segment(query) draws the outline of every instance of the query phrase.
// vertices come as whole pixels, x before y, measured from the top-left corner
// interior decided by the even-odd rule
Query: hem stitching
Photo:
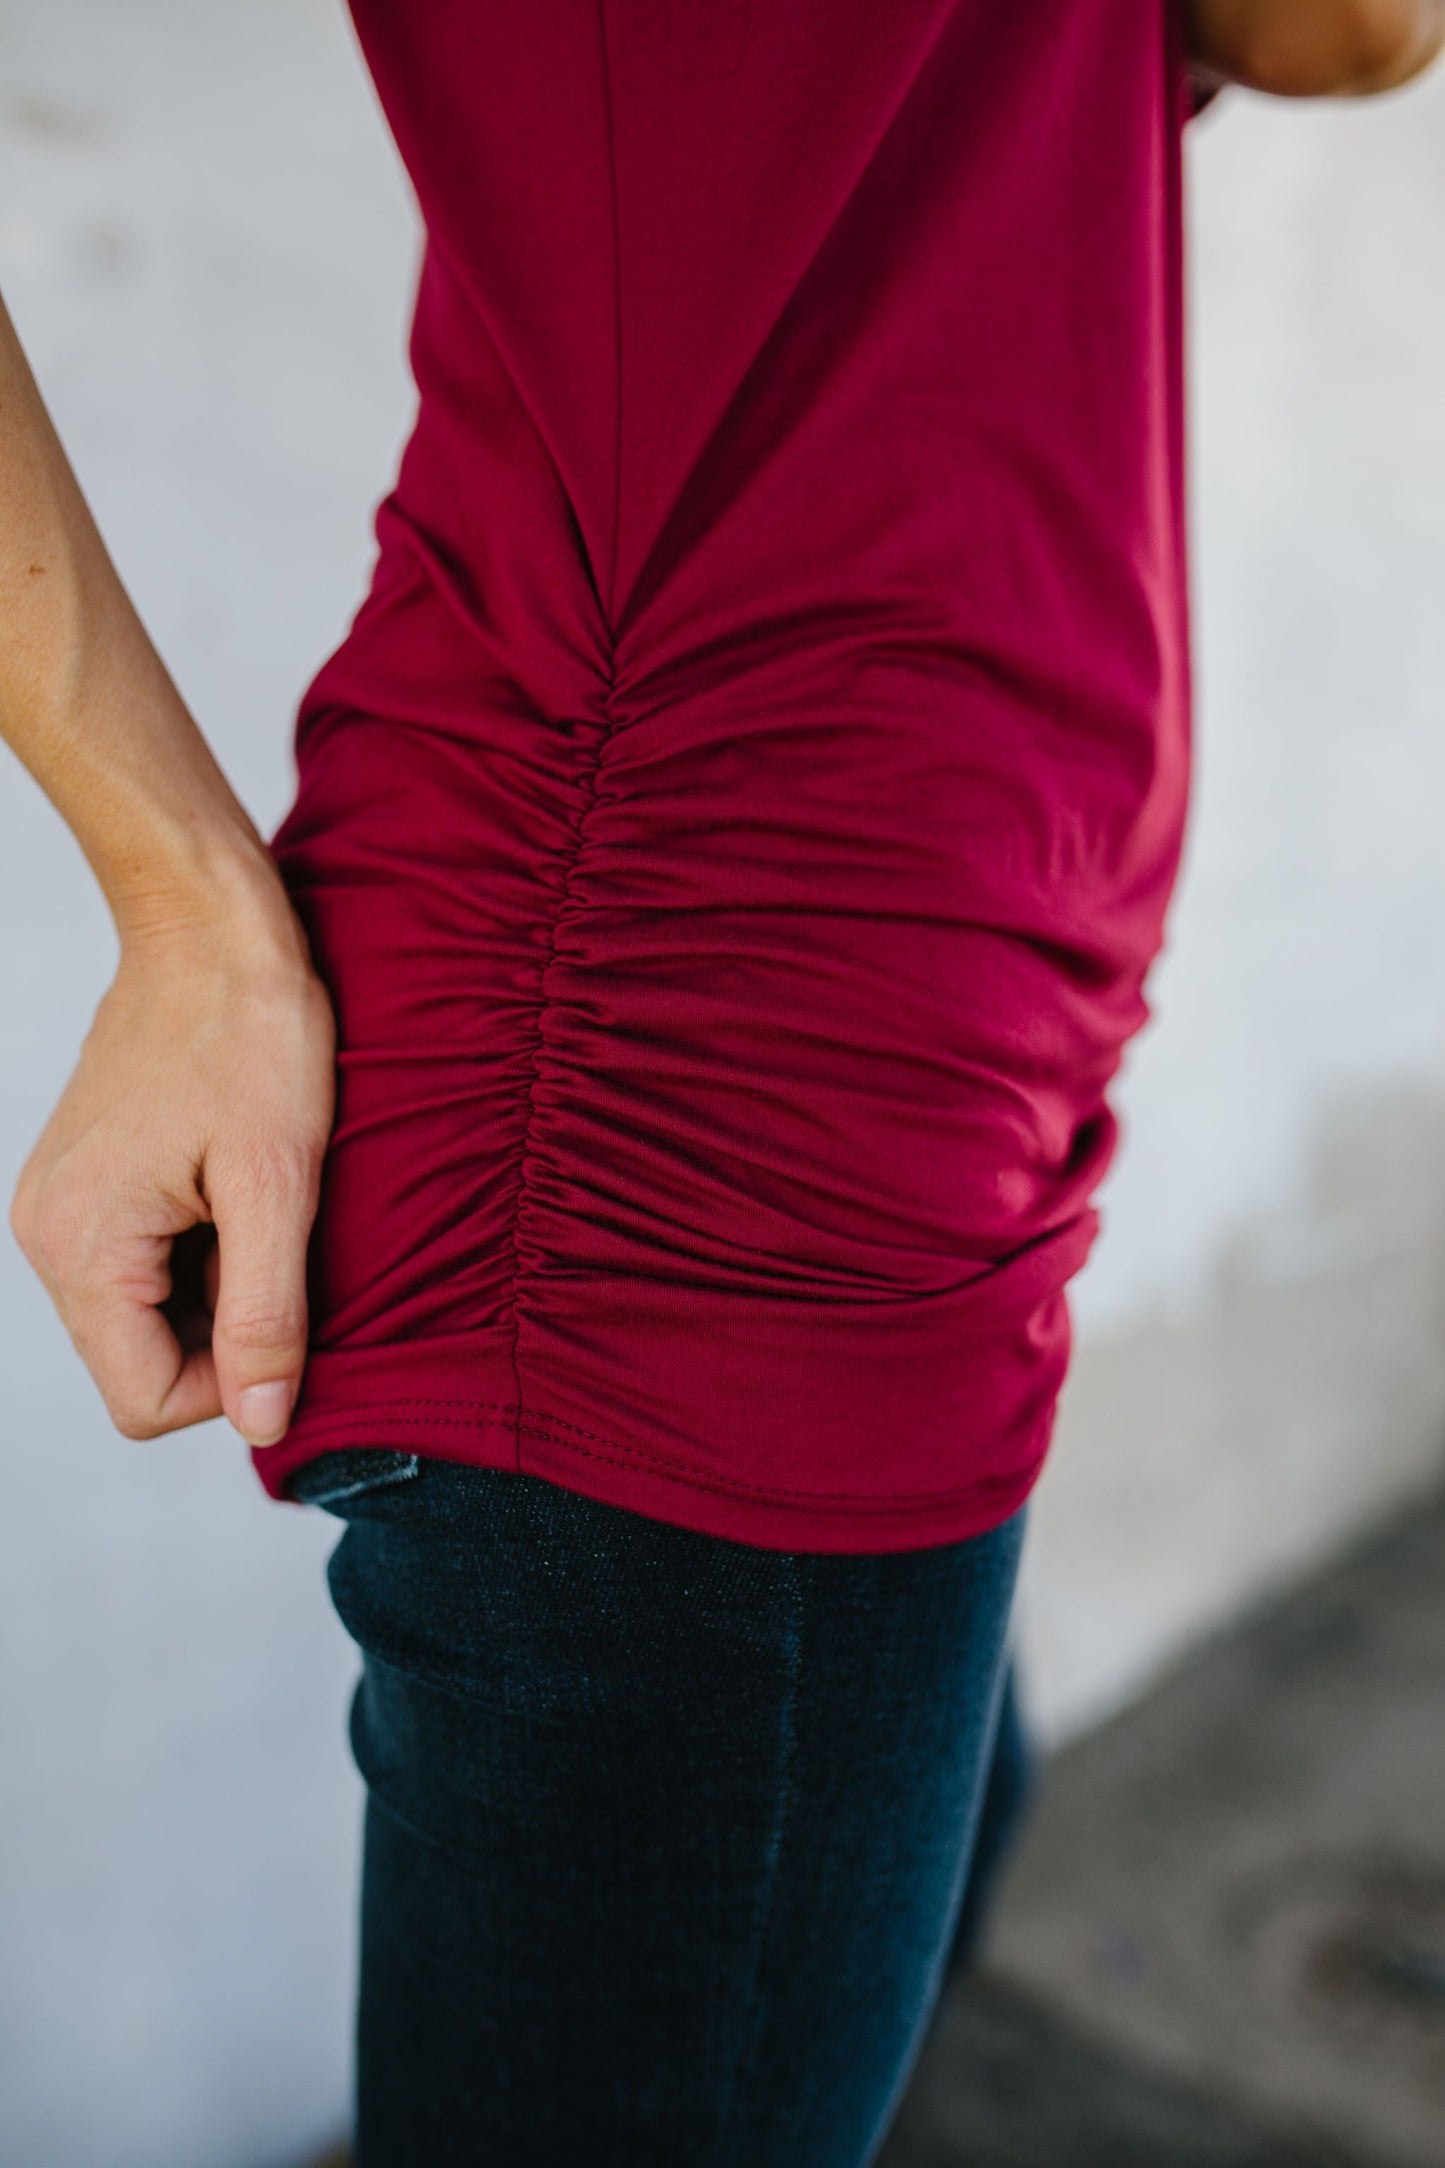
[[[471,1409],[471,1415],[431,1414],[436,1426],[469,1430],[494,1428],[518,1435],[518,1472],[526,1472],[520,1461],[520,1433],[527,1432],[583,1457],[637,1468],[666,1480],[746,1502],[750,1500],[794,1511],[825,1513],[907,1514],[929,1506],[945,1507],[1013,1487],[998,1477],[946,1490],[895,1492],[883,1498],[856,1492],[799,1491],[723,1479],[689,1464],[624,1446],[562,1419],[524,1415],[509,1403],[411,1397],[405,1399],[361,1402],[314,1415],[316,1426],[362,1423],[374,1428],[405,1429],[412,1419],[404,1410]],[[594,1441],[591,1447],[576,1442],[580,1437]]]

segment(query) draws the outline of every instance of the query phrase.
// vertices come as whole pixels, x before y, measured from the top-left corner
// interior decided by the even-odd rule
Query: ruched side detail
[[[313,1346],[291,1433],[255,1460],[268,1489],[326,1446],[375,1444],[531,1474],[700,1531],[785,1549],[882,1551],[957,1540],[1010,1517],[1038,1477],[1071,1351],[1067,1289],[1099,1230],[1094,1194],[1119,1141],[1109,1090],[1146,1002],[1182,846],[1190,759],[1180,260],[1181,7],[1128,0],[827,0],[688,9],[653,0],[536,0],[524,11],[451,0],[352,0],[356,25],[426,225],[410,339],[418,416],[376,520],[377,558],[363,603],[299,703],[296,797],[271,846],[338,1010],[338,1107],[309,1262]]]

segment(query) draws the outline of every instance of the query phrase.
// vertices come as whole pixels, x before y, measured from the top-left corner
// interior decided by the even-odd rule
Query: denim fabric
[[[364,1658],[349,1717],[352,1750],[367,1787],[356,2046],[358,2168],[861,2168],[877,2154],[969,1914],[963,1896],[1003,1698],[1006,1633],[1024,1514],[977,1538],[914,1551],[857,1555],[768,1550],[658,1522],[534,1478],[368,1446],[329,1452],[300,1469],[291,1492],[347,1520],[327,1567],[334,1606]],[[1014,1780],[993,1792],[996,1826]]]
[[[979,1959],[985,1947],[1003,1867],[1034,1803],[1039,1780],[1037,1755],[1024,1720],[1013,1664],[1005,1666],[1001,1704],[959,1916],[948,1961],[949,1977],[962,1972]]]

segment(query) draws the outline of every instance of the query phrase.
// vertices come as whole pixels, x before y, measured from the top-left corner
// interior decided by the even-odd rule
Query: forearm
[[[1445,46],[1445,0],[1188,0],[1191,44],[1195,59],[1211,74],[1265,92],[1287,96],[1366,95],[1396,87],[1424,71]]]
[[[147,634],[114,568],[56,434],[4,306],[0,301],[0,732],[75,833],[122,930],[197,911],[251,909],[272,916],[271,891],[279,887],[263,841],[228,784]]]

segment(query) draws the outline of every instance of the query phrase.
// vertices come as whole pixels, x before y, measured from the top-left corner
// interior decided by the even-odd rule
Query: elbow
[[[1445,45],[1445,0],[1318,0],[1313,8],[1261,4],[1250,8],[1228,73],[1248,87],[1281,96],[1363,96],[1385,91],[1408,82],[1428,68]]]
[[[1423,73],[1438,56],[1445,42],[1445,0],[1354,0],[1346,11],[1351,18],[1348,65],[1335,89],[1342,95],[1367,95],[1397,87]]]

